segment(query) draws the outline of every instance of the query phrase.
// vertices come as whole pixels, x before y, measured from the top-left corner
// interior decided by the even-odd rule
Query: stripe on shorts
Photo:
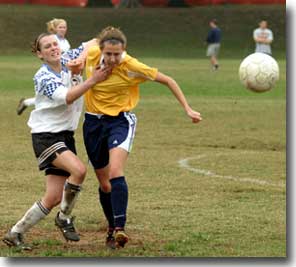
[[[127,120],[129,123],[129,128],[127,136],[124,142],[123,142],[117,147],[120,147],[124,149],[128,152],[130,152],[132,148],[133,140],[134,140],[136,127],[137,121],[135,114],[126,112],[125,111],[124,115]]]
[[[50,156],[61,148],[65,147],[66,149],[67,147],[64,142],[58,142],[54,144],[42,152],[40,156],[38,158],[39,165],[41,164]]]

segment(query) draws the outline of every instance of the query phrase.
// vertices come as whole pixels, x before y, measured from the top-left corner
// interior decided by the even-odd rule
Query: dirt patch
[[[71,257],[75,256],[82,257],[94,257],[99,251],[106,256],[112,256],[112,252],[116,255],[118,250],[111,250],[105,246],[106,231],[102,230],[95,231],[87,230],[80,231],[80,242],[67,242],[57,229],[49,231],[35,227],[25,235],[25,242],[32,246],[32,251],[17,251],[13,248],[9,248],[1,241],[0,246],[1,256],[15,257],[13,256],[30,257],[67,257],[67,256]],[[140,238],[139,234],[128,232],[130,239],[126,247],[129,249],[135,248],[139,249],[143,248],[143,243]],[[0,230],[1,237],[3,237],[6,231]],[[5,255],[4,251],[8,251],[6,255]]]

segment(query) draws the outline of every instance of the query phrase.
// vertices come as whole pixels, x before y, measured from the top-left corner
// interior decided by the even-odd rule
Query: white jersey
[[[63,53],[67,52],[71,48],[70,44],[66,38],[62,38],[57,35],[55,35],[55,36],[57,40],[59,45],[62,52]]]
[[[62,61],[62,71],[59,73],[54,72],[49,66],[45,64],[38,70],[33,79],[34,80],[35,94],[35,108],[31,113],[28,123],[28,125],[31,129],[31,133],[51,132],[54,133],[67,130],[74,131],[77,129],[83,106],[83,98],[81,97],[75,101],[70,105],[66,105],[66,96],[69,89],[73,86],[82,82],[82,75],[72,75],[70,71],[65,66],[65,64],[68,60],[77,58],[83,50],[82,45],[79,48],[70,50],[62,56],[61,63]]]
[[[254,38],[263,38],[271,42],[273,41],[273,34],[271,30],[269,29],[264,29],[258,28],[254,30],[253,35]],[[255,52],[259,52],[264,53],[271,54],[271,48],[270,44],[265,44],[256,42],[256,45]]]

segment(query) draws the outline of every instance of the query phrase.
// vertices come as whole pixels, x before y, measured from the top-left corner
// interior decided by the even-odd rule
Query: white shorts
[[[220,43],[212,43],[214,44],[209,44],[208,46],[206,55],[209,57],[212,56],[217,56],[219,53],[220,47]]]

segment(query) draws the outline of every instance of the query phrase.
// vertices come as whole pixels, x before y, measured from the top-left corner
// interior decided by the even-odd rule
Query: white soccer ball
[[[276,82],[279,78],[279,68],[277,63],[275,59],[267,54],[261,53],[253,53],[245,58],[241,63],[239,69],[239,78],[243,85],[248,89],[257,92],[264,92],[269,90],[273,88]]]

